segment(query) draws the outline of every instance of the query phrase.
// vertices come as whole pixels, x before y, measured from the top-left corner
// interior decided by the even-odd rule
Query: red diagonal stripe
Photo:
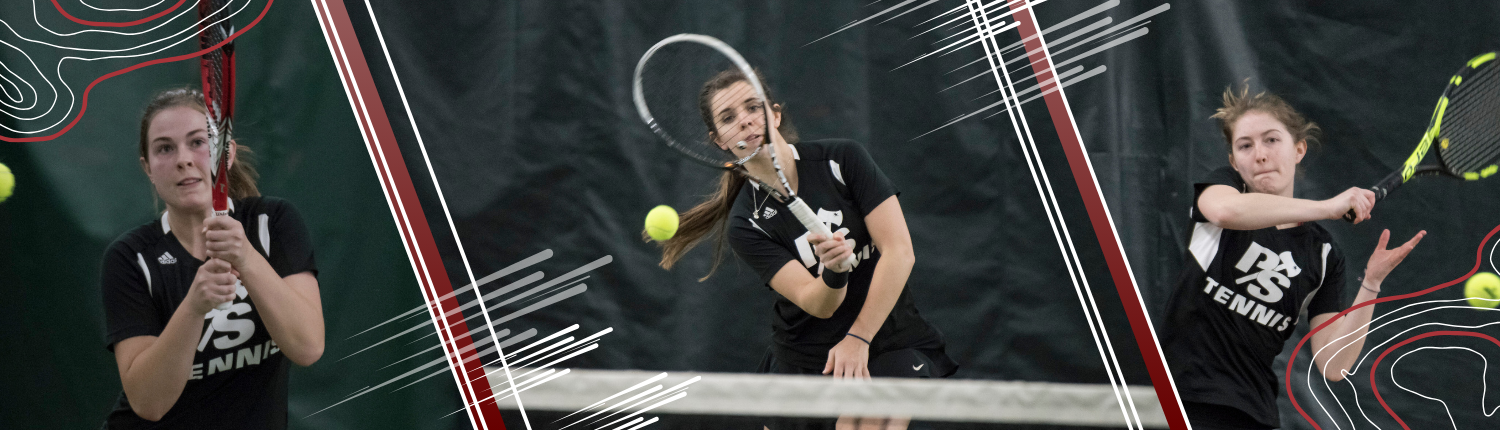
[[[356,118],[364,132],[366,142],[377,164],[375,168],[390,202],[407,251],[416,261],[418,280],[423,284],[422,293],[434,317],[447,315],[435,323],[452,370],[459,384],[459,390],[471,419],[477,429],[505,429],[504,424],[483,371],[473,375],[466,368],[466,363],[477,361],[478,352],[470,347],[473,343],[462,312],[448,313],[447,309],[457,309],[459,305],[440,255],[390,124],[348,14],[342,2],[323,0],[314,5],[326,11],[323,24],[338,38],[330,37],[331,50],[344,58],[334,61],[344,78],[352,104],[357,108]]]
[[[1159,401],[1170,427],[1174,429],[1186,429],[1187,425],[1148,319],[1136,285],[1128,270],[1123,249],[1118,242],[1116,232],[1106,210],[1102,195],[1093,176],[1081,139],[1053,68],[1053,62],[1043,49],[1039,28],[1028,2],[1014,2],[1009,4],[1038,82],[1052,81],[1038,89],[1045,94],[1044,99],[1066,156],[1072,174],[1125,312],[1129,320],[1136,343],[1145,363]]]

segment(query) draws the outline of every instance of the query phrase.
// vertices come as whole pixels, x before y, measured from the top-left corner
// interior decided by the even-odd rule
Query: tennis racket
[[[1415,150],[1398,171],[1394,172],[1372,187],[1378,202],[1401,185],[1419,176],[1442,175],[1469,180],[1478,180],[1495,175],[1500,169],[1500,116],[1500,61],[1496,61],[1497,52],[1489,52],[1470,59],[1450,80],[1438,102],[1429,124]],[[1433,164],[1420,164],[1435,144],[1437,149]],[[1343,217],[1347,221],[1354,221],[1355,214],[1352,210]]]
[[[788,184],[772,138],[769,99],[755,72],[739,53],[725,43],[713,37],[693,34],[679,34],[664,39],[650,48],[639,61],[633,78],[633,100],[643,121],[667,145],[699,164],[740,175],[757,184],[759,188],[787,206],[797,219],[812,233],[831,236],[830,230]],[[763,116],[756,130],[715,133],[715,115],[704,113],[700,101],[705,97],[742,105],[747,115]],[[725,71],[737,71],[744,76],[747,85],[730,86],[712,94],[705,94],[705,84]],[[774,177],[759,177],[746,169],[745,164],[762,151],[768,151],[775,173]],[[841,268],[853,268],[853,255],[838,263]],[[734,147],[750,154],[739,156],[726,147]]]
[[[210,149],[210,164],[212,204],[214,216],[227,216],[229,200],[229,147],[232,137],[232,124],[234,89],[234,50],[232,41],[201,56],[200,63]],[[228,0],[203,0],[198,4],[201,49],[206,49],[222,42],[235,32],[228,13]],[[228,310],[233,302],[225,302],[218,306],[218,310]]]

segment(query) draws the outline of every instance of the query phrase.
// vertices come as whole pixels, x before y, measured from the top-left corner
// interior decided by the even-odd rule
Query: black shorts
[[[868,368],[872,377],[931,378],[947,378],[957,371],[958,366],[941,348],[929,349],[908,348],[899,350],[889,351],[870,358]],[[798,418],[776,417],[767,419],[764,425],[772,430],[793,430],[834,429],[837,418]],[[805,375],[822,375],[823,368],[812,369],[799,367],[777,359],[769,348],[758,368],[757,373]]]

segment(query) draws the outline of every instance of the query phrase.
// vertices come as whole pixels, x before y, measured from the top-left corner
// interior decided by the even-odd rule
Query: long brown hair
[[[185,106],[190,107],[202,113],[207,113],[202,92],[192,88],[184,87],[161,91],[153,96],[142,114],[138,147],[141,159],[148,159],[148,131],[151,123],[160,112],[170,108]],[[254,167],[254,152],[248,147],[232,141],[235,148],[235,160],[229,171],[229,196],[233,199],[241,199],[260,195],[256,183],[258,175]],[[153,186],[153,197],[155,191]]]
[[[727,220],[738,192],[744,185],[747,179],[737,174],[726,172],[721,177],[716,192],[708,196],[706,200],[681,214],[677,233],[670,239],[662,243],[662,255],[660,266],[669,270],[688,252],[707,236],[714,236],[714,254],[710,270],[700,281],[708,279],[722,262],[727,240]],[[699,99],[700,112],[706,128],[714,130],[711,101],[714,94],[736,83],[747,81],[747,76],[738,69],[730,69],[718,74],[704,84]],[[794,144],[799,140],[795,129],[783,114],[777,130],[789,144]],[[767,95],[767,101],[775,113],[782,114],[783,106],[774,103],[761,73],[757,70],[756,75]],[[649,241],[649,237],[643,229],[642,236]]]

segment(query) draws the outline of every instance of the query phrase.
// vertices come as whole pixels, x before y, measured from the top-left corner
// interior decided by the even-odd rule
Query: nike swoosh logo
[[[925,363],[919,365],[913,366],[913,370],[915,371],[919,371],[921,368],[925,366]]]

